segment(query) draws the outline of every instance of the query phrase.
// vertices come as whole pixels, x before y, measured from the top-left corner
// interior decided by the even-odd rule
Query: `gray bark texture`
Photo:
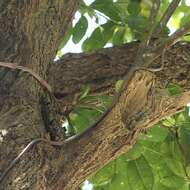
[[[67,54],[60,60],[56,62],[52,61],[58,47],[63,37],[67,27],[78,7],[78,0],[56,0],[52,1],[44,0],[8,0],[0,1],[0,61],[16,63],[31,69],[50,84],[56,99],[50,98],[44,86],[38,83],[30,74],[16,70],[0,67],[0,175],[31,140],[41,137],[48,140],[59,141],[65,139],[64,133],[60,125],[61,114],[66,114],[74,107],[76,98],[84,86],[90,85],[92,94],[103,94],[114,95],[115,89],[115,82],[123,77],[132,67],[138,46],[138,42],[129,43],[122,46],[104,49],[89,53],[75,54]],[[121,95],[118,102],[103,120],[79,138],[68,143],[61,147],[52,146],[44,142],[38,143],[31,148],[10,171],[0,184],[0,190],[30,189],[35,190],[77,190],[82,182],[90,175],[110,161],[127,151],[133,146],[139,136],[146,128],[151,127],[160,120],[182,110],[190,99],[189,85],[190,79],[190,44],[180,42],[166,51],[164,61],[164,69],[156,73],[140,70],[135,73],[126,89]],[[176,83],[183,87],[184,92],[177,96],[168,97],[164,90],[169,83]],[[159,67],[161,63],[160,57],[152,65],[152,67]]]

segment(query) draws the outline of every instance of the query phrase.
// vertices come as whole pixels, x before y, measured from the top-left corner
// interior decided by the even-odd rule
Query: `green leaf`
[[[127,170],[126,172],[127,166],[127,156],[124,154],[120,156],[115,160],[115,172],[118,173],[122,173],[122,175],[126,176],[127,174]]]
[[[188,182],[182,186],[179,190],[190,190],[190,186]]]
[[[139,38],[142,38],[144,36],[144,32],[146,31],[147,22],[147,18],[142,16],[134,16],[130,15],[127,20],[128,20],[128,24],[129,28],[131,28],[133,32],[139,36]]]
[[[158,126],[160,125],[155,125],[157,126],[150,128],[147,132],[147,140],[153,141],[156,142],[163,142],[167,136],[168,134],[168,130],[165,128]]]
[[[189,164],[186,168],[186,171],[189,178],[190,176],[190,166]]]
[[[127,180],[126,176],[123,175],[119,173],[120,174],[118,174],[113,177],[109,187],[109,190],[123,190],[130,189],[130,187]]]
[[[114,3],[117,4],[118,9],[120,10],[120,14],[119,15],[121,19],[120,19],[122,23],[127,23],[127,18],[129,14],[127,10],[128,4],[129,4],[129,0],[118,0]]]
[[[135,160],[140,157],[143,150],[143,148],[140,143],[137,143],[127,152],[126,156],[127,160]]]
[[[82,92],[80,97],[79,100],[80,101],[86,97],[87,97],[88,93],[89,95],[90,87],[88,86],[86,86]]]
[[[109,188],[109,184],[105,184],[107,185],[94,186],[93,185],[93,190],[108,190]],[[83,189],[86,190],[88,189]]]
[[[113,37],[112,42],[114,45],[120,45],[124,43],[124,39],[126,30],[125,27],[118,27],[115,32]]]
[[[128,11],[130,15],[137,16],[140,12],[141,10],[140,1],[137,1],[131,0],[128,6]]]
[[[123,81],[124,80],[118,80],[115,84],[115,88],[116,92],[120,92],[119,91],[122,85]]]
[[[178,189],[173,189],[172,187],[172,189],[165,186],[159,182],[157,182],[154,186],[153,190],[176,190]]]
[[[108,164],[100,170],[93,176],[89,178],[89,180],[95,187],[98,186],[104,185],[108,184],[111,180],[115,173],[115,166],[114,164],[116,163],[112,162]]]
[[[73,33],[72,40],[76,45],[81,39],[82,39],[85,34],[88,27],[88,22],[85,16],[82,15],[77,23],[73,29],[72,35]]]
[[[168,136],[165,141],[164,144],[163,142],[160,148],[162,155],[163,153],[164,158],[169,158],[174,159],[182,163],[183,163],[184,159],[183,160],[183,156],[180,149],[179,145],[178,145],[176,137],[171,136],[173,137]]]
[[[182,112],[178,114],[176,118],[176,124],[179,125],[184,125],[182,124],[186,123],[187,119],[185,116],[186,115]]]
[[[163,157],[165,156],[161,153],[161,149],[160,146],[162,146],[158,143],[146,140],[141,140],[140,143],[143,149],[142,153],[150,165],[153,166],[158,167],[163,161],[164,163]]]
[[[166,89],[169,96],[180,94],[184,91],[183,90],[179,85],[175,84],[169,84]]]
[[[189,20],[189,19],[190,14],[188,10],[180,21],[180,25],[181,27],[185,25]],[[189,8],[188,7],[188,9],[189,9]]]
[[[71,123],[74,128],[75,132],[75,134],[78,133],[82,132],[84,130],[89,126],[89,122],[87,118],[86,117],[82,117],[80,112],[78,113],[73,112],[69,114],[70,119]]]
[[[103,111],[100,112],[106,111],[105,110],[111,105],[112,101],[112,97],[111,96],[101,95],[103,96],[97,95],[98,96],[92,95],[85,95],[87,96],[83,96],[82,100],[80,97],[80,107],[83,107],[83,104],[86,104],[93,105],[89,108],[93,109],[94,107],[94,110],[97,110],[97,108]]]
[[[79,5],[79,10],[78,11],[82,14],[84,15],[85,13],[89,14],[87,15],[91,17],[91,18],[96,16],[95,10],[91,8],[84,3],[84,1],[81,1]]]
[[[161,174],[161,172],[159,173],[161,178],[160,181],[160,183],[167,187],[172,188],[178,188],[182,187],[185,183],[185,182],[184,178],[179,177],[174,174],[165,167],[161,168],[165,171],[163,173],[163,170]]]
[[[171,127],[175,126],[176,122],[175,118],[173,117],[167,117],[166,119],[162,120],[162,123],[164,126]]]
[[[178,129],[178,131],[179,141],[181,146],[183,150],[183,153],[187,163],[190,163],[190,126],[188,125],[184,125],[182,126]]]
[[[169,158],[164,158],[167,165],[170,170],[177,176],[181,177],[185,177],[186,175],[184,170],[183,163],[182,163],[177,160]]]
[[[184,186],[182,186],[178,188],[173,188],[167,187],[162,184],[159,182],[158,182],[154,185],[154,189],[152,190],[189,190],[189,186],[188,183],[183,185]]]
[[[114,31],[116,27],[116,25],[112,22],[108,21],[108,22],[102,25],[101,24],[102,31],[104,38],[105,41],[108,42],[109,42],[109,41],[112,37],[114,33]]]
[[[64,38],[60,44],[58,48],[58,52],[59,51],[65,46],[69,39],[72,33],[73,27],[72,29],[72,24],[69,24],[68,28],[65,34]]]
[[[99,11],[103,13],[110,18],[116,21],[120,21],[121,20],[120,15],[120,9],[118,8],[116,3],[115,3],[111,0],[97,0],[93,2],[90,6],[90,7]]]
[[[76,107],[73,112],[71,112],[69,116],[72,124],[74,127],[76,133],[80,133],[81,132],[93,124],[95,121],[96,120],[100,117],[101,113],[94,109],[88,109],[84,108]]]
[[[82,46],[82,49],[85,51],[89,51],[98,49],[103,48],[106,43],[105,38],[104,40],[104,36],[100,27],[99,27],[95,29],[91,35],[89,39],[88,37],[84,42]]]
[[[160,34],[160,41],[163,42],[164,42],[169,35],[170,31],[168,27],[166,27],[168,26],[164,27]]]
[[[139,190],[149,190],[153,188],[154,180],[154,178],[152,170],[150,166],[146,160],[142,155],[141,157],[136,160],[130,161],[129,160],[127,168],[128,176],[127,174],[129,184],[133,187],[134,190],[138,189]]]
[[[179,126],[183,126],[185,124],[186,125],[190,125],[190,117],[188,112],[190,111],[188,109],[190,108],[184,108],[186,109],[182,112],[175,115],[176,121],[176,125]]]

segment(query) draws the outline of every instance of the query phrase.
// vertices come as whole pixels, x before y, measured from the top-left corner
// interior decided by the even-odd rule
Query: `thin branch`
[[[183,37],[186,33],[190,32],[190,20],[189,22],[185,24],[185,25],[180,28],[175,32],[162,44],[155,49],[154,52],[161,52],[161,50],[166,49],[167,49],[176,43],[179,39],[179,38]]]
[[[167,24],[173,13],[176,9],[181,0],[172,0],[172,1],[163,15],[160,21],[155,30],[155,34],[158,35],[163,29]]]
[[[52,96],[52,89],[50,85],[42,78],[36,73],[30,69],[26,67],[11,63],[0,62],[0,67],[8,68],[11,69],[16,70],[20,70],[27,73],[35,78]]]
[[[149,19],[149,23],[151,26],[152,27],[154,25],[156,18],[157,17],[161,2],[159,1],[161,0],[154,0],[154,2],[153,2],[150,14]]]
[[[147,26],[148,28],[148,24],[150,29],[148,33],[145,37],[141,44],[140,45],[138,49],[138,51],[137,55],[138,55],[135,62],[136,65],[140,65],[143,60],[142,57],[143,59],[143,53],[144,55],[148,46],[154,30],[154,25],[156,24],[154,24],[156,20],[156,17],[158,13],[160,6],[160,0],[154,0],[154,2],[153,2],[149,17]]]
[[[156,23],[156,18],[158,14],[161,2],[159,1],[161,0],[155,0],[153,3],[151,11],[149,18],[150,30],[148,34],[147,39],[145,40],[145,44],[147,47],[150,41],[153,36],[155,23]]]
[[[179,38],[183,37],[186,33],[190,32],[190,21],[188,22],[183,26],[176,31],[176,32],[171,35],[165,43],[166,43],[166,47],[168,48],[169,47],[175,43],[176,43]]]
[[[183,37],[186,33],[190,32],[190,20],[189,22],[185,24],[185,25],[180,28],[168,38],[165,42],[160,45],[155,47],[148,55],[149,55],[149,59],[148,59],[147,63],[146,63],[142,66],[147,66],[151,64],[155,59],[159,57],[162,53],[164,51],[176,43],[179,39],[179,38]]]

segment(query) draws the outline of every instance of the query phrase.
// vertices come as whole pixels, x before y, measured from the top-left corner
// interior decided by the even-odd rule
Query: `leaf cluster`
[[[108,44],[113,45],[119,45],[136,40],[143,40],[147,33],[150,28],[147,28],[148,16],[150,13],[152,2],[151,0],[119,0],[115,1],[111,0],[96,0],[88,6],[82,1],[81,2],[80,7],[78,11],[80,13],[80,17],[75,25],[71,23],[63,40],[60,45],[59,50],[63,48],[70,38],[76,44],[82,42],[82,51],[90,51],[102,48]],[[187,5],[185,0],[183,0],[174,13],[171,18],[168,27],[166,27],[162,33],[163,38],[168,36],[171,28],[173,30],[178,28],[188,22],[190,14],[189,8]],[[166,9],[171,1],[167,0],[162,1],[159,13],[156,19],[158,22],[162,14]],[[89,19],[93,19],[97,22],[97,26],[91,33],[86,36],[90,27],[89,23]],[[189,35],[183,38],[186,40],[190,40]],[[103,24],[102,19],[105,20]]]

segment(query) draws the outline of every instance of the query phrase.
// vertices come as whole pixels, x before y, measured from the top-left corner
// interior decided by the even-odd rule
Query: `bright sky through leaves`
[[[86,13],[85,15],[88,21],[90,27],[88,29],[85,35],[81,41],[77,44],[75,44],[72,42],[72,38],[70,38],[70,39],[62,50],[61,50],[63,54],[65,54],[69,52],[74,53],[78,53],[82,52],[81,46],[85,39],[90,36],[93,31],[101,24],[105,23],[106,21],[107,20],[103,17],[99,17],[99,24],[96,23],[95,18],[90,18]],[[170,19],[169,23],[168,24],[169,29],[170,28],[172,34],[175,31],[178,26],[179,23],[175,23],[177,22],[173,19]],[[74,26],[76,24],[79,19],[81,14],[78,11],[75,15],[73,22]],[[88,5],[89,5],[95,0],[84,0],[84,2]],[[190,0],[186,0],[186,3],[189,7],[190,5]],[[107,47],[112,46],[109,44],[105,46]],[[183,15],[180,16],[183,17]]]

